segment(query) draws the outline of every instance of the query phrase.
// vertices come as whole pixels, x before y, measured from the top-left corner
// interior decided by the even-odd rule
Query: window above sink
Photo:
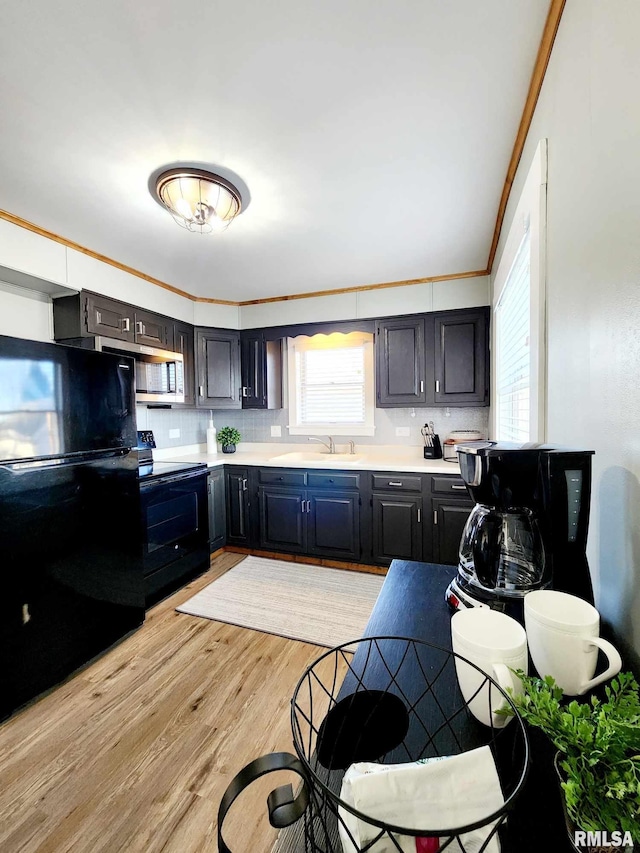
[[[293,435],[339,435],[370,436],[374,434],[375,393],[373,335],[369,333],[353,332],[348,334],[338,333],[303,336],[288,339],[289,412],[290,416],[289,432]]]

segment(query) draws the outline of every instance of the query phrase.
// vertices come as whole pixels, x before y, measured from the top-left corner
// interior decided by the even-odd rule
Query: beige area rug
[[[176,609],[180,612],[232,624],[330,648],[361,637],[384,580],[383,576],[306,564],[249,556]]]

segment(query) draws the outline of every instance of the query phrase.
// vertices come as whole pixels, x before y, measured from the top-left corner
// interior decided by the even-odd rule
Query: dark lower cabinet
[[[225,494],[226,512],[227,544],[249,547],[252,539],[251,532],[251,508],[250,493],[248,483],[249,473],[247,469],[235,468],[225,469]]]
[[[394,559],[421,560],[423,555],[422,532],[422,498],[402,495],[387,495],[373,494],[372,499],[372,524],[373,562],[387,564]]]
[[[463,530],[472,507],[471,501],[461,501],[455,502],[448,499],[433,498],[432,503],[433,518],[432,523],[432,562],[453,565],[458,565],[460,542]]]
[[[306,547],[306,490],[262,486],[259,490],[260,522],[260,547],[269,550],[303,553]]]
[[[226,542],[230,545],[257,547],[264,550],[387,566],[395,559],[420,560],[456,565],[462,531],[473,505],[460,475],[380,472],[366,472],[247,467],[242,469],[228,464],[225,469]],[[213,533],[223,524],[222,516],[212,517],[215,491],[220,488],[210,479],[210,520],[212,550],[224,541]],[[210,477],[220,477],[220,472],[210,472]]]
[[[337,559],[356,560],[360,558],[360,498],[358,492],[334,492],[282,486],[260,486],[259,491],[259,533],[260,548],[291,553],[303,553]]]
[[[360,540],[360,499],[358,493],[333,493],[308,491],[307,533],[307,553],[349,560],[359,560],[361,555]]]
[[[225,487],[225,477],[223,468],[210,470],[208,477],[208,504],[209,526],[209,541],[210,553],[225,545],[226,537],[226,510]]]

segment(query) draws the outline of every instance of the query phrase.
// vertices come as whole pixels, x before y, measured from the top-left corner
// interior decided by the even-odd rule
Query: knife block
[[[432,436],[432,446],[424,446],[423,450],[425,459],[441,459],[443,455],[442,450],[441,444],[438,434]]]

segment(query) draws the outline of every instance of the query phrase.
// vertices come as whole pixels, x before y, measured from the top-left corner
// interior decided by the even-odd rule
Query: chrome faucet
[[[318,442],[322,444],[328,448],[330,454],[335,454],[335,444],[333,438],[330,436],[328,436],[329,441],[328,443],[319,438],[309,437],[307,441],[314,441]]]
[[[349,453],[352,455],[356,454],[355,453],[355,444],[353,440],[349,440],[349,446],[350,448]]]

